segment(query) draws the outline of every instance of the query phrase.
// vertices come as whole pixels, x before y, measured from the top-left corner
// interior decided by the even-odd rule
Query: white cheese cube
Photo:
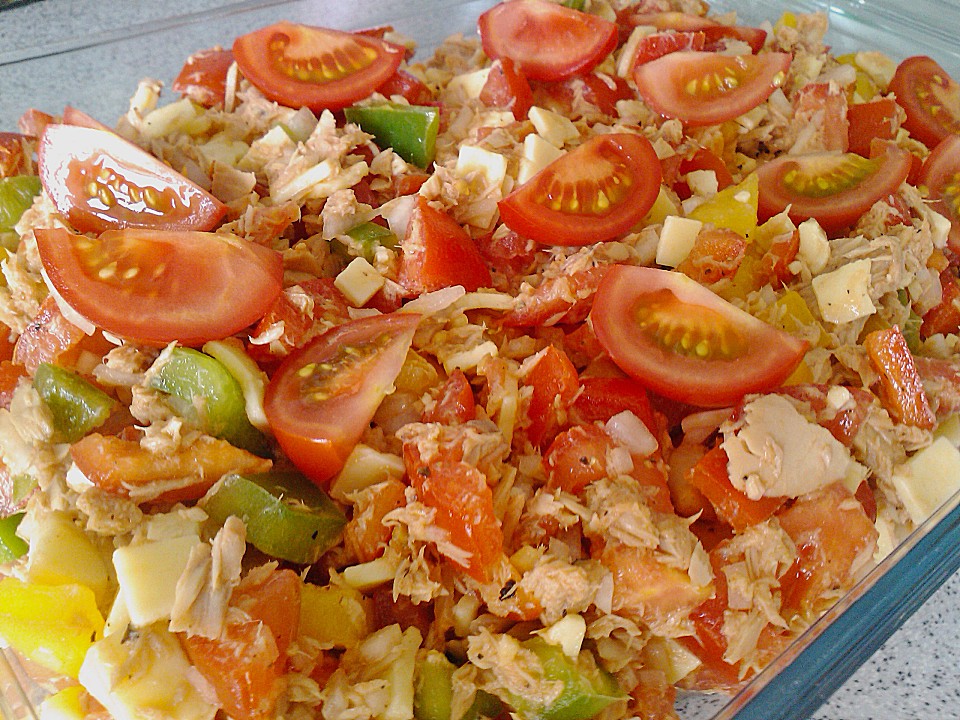
[[[465,98],[474,98],[479,96],[488,79],[490,68],[486,68],[479,70],[454,76],[449,82],[446,87],[446,92],[456,92],[460,94]]]
[[[918,524],[922,522],[934,512],[940,505],[960,489],[960,451],[945,437],[939,437],[930,445],[916,453],[904,463],[893,471],[893,484],[911,519]]]
[[[586,623],[583,617],[576,613],[569,613],[553,624],[537,632],[549,644],[559,646],[568,657],[575,658],[579,655],[586,630]]]
[[[498,153],[474,146],[464,145],[460,149],[456,166],[456,173],[462,177],[477,173],[483,176],[485,183],[492,187],[502,189],[507,170],[507,162],[506,157]]]
[[[177,583],[188,562],[192,549],[201,542],[197,535],[187,535],[117,548],[113,556],[117,576],[131,622],[136,625],[142,627],[162,619],[168,619],[175,600]]]
[[[816,276],[812,281],[812,288],[817,299],[821,315],[826,321],[838,324],[849,322],[874,313],[876,309],[870,296],[871,282],[871,259],[861,259],[845,265],[829,273]]]
[[[693,194],[705,198],[710,198],[717,194],[719,188],[716,173],[712,170],[695,170],[687,173],[686,178],[688,186]],[[740,202],[749,202],[750,197],[748,192],[746,200],[742,200],[735,198]]]
[[[809,218],[798,225],[799,241],[798,255],[808,266],[812,274],[816,275],[823,271],[830,258],[830,246],[825,232],[815,218]]]
[[[334,284],[354,307],[362,307],[383,287],[385,280],[381,274],[365,259],[361,257],[356,257],[335,278]]]
[[[517,180],[520,185],[525,183],[544,168],[563,155],[563,151],[547,141],[537,133],[531,133],[524,138],[523,149]]]
[[[550,143],[559,148],[569,141],[579,137],[579,132],[572,121],[563,116],[538,106],[532,106],[528,112],[528,117],[539,135]]]
[[[689,254],[703,225],[702,221],[673,215],[669,215],[664,218],[657,248],[656,259],[657,264],[668,267],[677,267]]]

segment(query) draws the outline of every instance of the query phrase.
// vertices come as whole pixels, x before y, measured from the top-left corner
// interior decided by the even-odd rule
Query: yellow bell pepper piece
[[[757,229],[758,197],[759,187],[758,176],[752,172],[739,184],[726,188],[691,211],[687,217],[722,228],[730,229],[748,238]]]

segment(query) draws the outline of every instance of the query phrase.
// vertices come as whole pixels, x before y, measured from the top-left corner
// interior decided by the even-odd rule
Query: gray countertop
[[[172,14],[171,4],[140,0],[40,0],[0,12],[0,130],[12,130],[21,111],[31,104],[55,114],[66,104],[75,104],[107,123],[121,112],[135,84],[105,78],[100,72],[105,63],[127,77],[149,76],[170,79],[184,58],[182,50],[152,41],[149,24]],[[960,574],[952,576],[812,717],[818,720],[921,720],[960,717],[960,616]],[[183,45],[198,49],[218,42],[227,45],[237,33],[251,29],[249,22],[265,24],[279,18],[276,9],[266,8],[253,14],[234,12],[247,9],[255,3],[232,3],[228,0],[193,0],[177,5],[177,13],[188,17],[215,8],[227,8],[217,27],[221,37],[210,39],[209,34]],[[324,21],[307,17],[316,24],[349,25],[345,18],[360,17],[352,26],[368,24],[364,17],[408,17],[409,1],[387,0],[330,0],[312,5],[323,8]],[[14,63],[37,55],[88,45],[130,34],[134,39],[76,53],[56,54],[48,58]],[[478,4],[436,0],[437,9],[465,12],[467,17],[476,17]],[[186,35],[196,31],[187,21],[181,31]]]

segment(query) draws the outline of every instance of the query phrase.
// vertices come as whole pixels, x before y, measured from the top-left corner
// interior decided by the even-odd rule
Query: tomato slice
[[[960,135],[950,135],[937,145],[924,162],[918,183],[927,187],[932,208],[952,221],[948,243],[955,252],[960,252]]]
[[[413,296],[460,284],[468,291],[474,291],[481,287],[490,287],[492,282],[489,270],[477,246],[467,232],[451,216],[429,205],[424,196],[418,196],[409,220],[406,233],[401,245],[401,254],[398,281],[406,290],[408,295]]]
[[[172,89],[206,107],[222,106],[225,98],[227,74],[234,61],[233,52],[229,49],[215,47],[197,52],[190,56],[173,82]]]
[[[305,106],[316,112],[326,109],[341,109],[369,95],[394,75],[405,55],[405,49],[372,36],[285,22],[280,22],[237,38],[232,46],[235,59],[243,75],[270,99],[287,106],[297,108]]]
[[[791,63],[792,56],[787,53],[765,53],[761,55],[732,56],[700,51],[678,51],[638,66],[634,70],[633,77],[640,95],[651,108],[665,117],[679,119],[688,127],[718,124],[738,117],[764,102],[783,82]]]
[[[59,228],[35,230],[40,258],[52,286],[69,307],[109,334],[151,345],[163,346],[172,341],[193,346],[232,335],[254,323],[269,309],[281,291],[283,270],[280,253],[226,234],[135,229],[104,232],[97,240]]]
[[[798,223],[813,216],[828,233],[838,231],[851,225],[877,201],[895,192],[906,178],[911,166],[911,154],[892,143],[883,143],[883,153],[868,159],[854,153],[839,154],[830,152],[782,156],[760,166],[757,170],[759,181],[758,213],[764,220],[789,208],[789,217]]]
[[[763,29],[754,27],[726,25],[706,17],[682,12],[649,12],[632,10],[620,14],[617,21],[625,30],[640,26],[652,26],[662,31],[669,30],[679,33],[702,33],[705,42],[704,49],[711,51],[724,49],[725,40],[739,40],[748,44],[754,54],[758,53],[765,43],[767,33]]]
[[[294,464],[315,483],[322,486],[337,473],[369,424],[380,403],[390,390],[402,366],[420,318],[415,314],[396,313],[358,319],[333,328],[287,358],[274,375],[266,390],[264,405],[270,427],[283,450]]]
[[[658,196],[661,179],[660,163],[650,141],[639,135],[619,133],[595,136],[549,165],[498,203],[502,221],[515,232],[547,245],[585,245],[611,239],[627,232],[644,218]]]
[[[491,65],[487,80],[480,93],[479,98],[484,105],[512,110],[515,119],[524,120],[533,102],[533,94],[531,88],[524,75],[510,58],[504,57]]]
[[[44,188],[61,214],[80,232],[96,232],[124,228],[156,228],[168,230],[212,230],[226,213],[226,205],[157,159],[111,131],[75,125],[53,124],[45,129],[39,144],[39,174]]]
[[[899,109],[897,103],[889,98],[883,98],[865,103],[850,104],[847,109],[847,116],[849,124],[848,133],[848,150],[869,158],[872,140],[878,138],[882,140],[895,140],[900,124]]]
[[[617,47],[617,29],[615,24],[599,17],[575,10],[544,0],[510,0],[496,5],[478,17],[478,28],[484,52],[492,59],[511,58],[528,79],[558,81],[589,72]]]
[[[899,65],[889,85],[889,89],[906,113],[907,118],[903,125],[913,137],[932,148],[947,136],[960,133],[960,87],[937,62],[926,56],[915,56],[906,59]]]
[[[808,347],[807,343],[777,329],[740,310],[681,273],[637,266],[615,266],[602,280],[595,300],[591,318],[598,340],[613,360],[622,370],[660,395],[696,406],[724,406],[736,403],[747,393],[768,391],[780,385],[800,363]]]

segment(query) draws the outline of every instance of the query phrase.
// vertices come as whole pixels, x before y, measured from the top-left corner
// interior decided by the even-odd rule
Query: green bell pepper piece
[[[190,348],[176,347],[169,358],[159,369],[150,382],[151,387],[168,394],[167,401],[180,416],[209,435],[226,440],[235,446],[262,456],[268,455],[269,449],[265,436],[250,423],[246,413],[246,401],[240,384],[221,362],[210,356]]]
[[[586,720],[595,716],[612,703],[623,698],[623,693],[612,676],[587,659],[584,654],[576,660],[567,656],[559,646],[551,644],[539,637],[534,637],[521,643],[524,648],[533,652],[540,661],[544,678],[553,681],[560,681],[564,684],[560,696],[549,705],[543,705],[540,701],[510,693],[504,698],[523,720]]]
[[[358,244],[359,256],[371,263],[374,261],[377,247],[385,247],[395,250],[399,245],[399,241],[396,235],[388,228],[373,222],[364,222],[350,229],[346,234]]]
[[[23,539],[16,535],[16,531],[20,523],[24,516],[24,513],[17,513],[4,518],[0,519],[0,563],[8,563],[17,559],[27,553],[28,549],[28,545]]]
[[[32,204],[34,199],[41,192],[41,183],[39,177],[22,175],[0,178],[0,231],[11,231],[23,214]]]
[[[53,422],[57,440],[70,443],[76,442],[108,419],[118,404],[113,398],[74,372],[49,363],[41,363],[36,370],[33,380],[33,386],[53,417]]]
[[[474,701],[460,720],[480,720],[483,718],[496,718],[500,717],[504,709],[502,702],[494,695],[482,690],[478,690],[474,697]]]
[[[248,542],[266,555],[298,564],[310,564],[316,562],[322,554],[338,542],[346,522],[345,516],[327,495],[303,476],[296,473],[271,472],[251,475],[230,474],[213,486],[201,502],[202,507],[211,519],[220,524],[233,514],[246,524]]]
[[[452,677],[455,667],[441,651],[429,650],[418,662],[417,673],[415,681],[414,716],[416,720],[451,720],[452,688]]]
[[[391,147],[402,158],[408,162],[422,168],[426,168],[433,162],[435,155],[435,143],[439,127],[439,108],[431,106],[417,106],[388,103],[383,105],[367,106],[356,106],[345,108],[344,113],[347,121],[355,123],[364,131],[373,135],[380,147]]]

